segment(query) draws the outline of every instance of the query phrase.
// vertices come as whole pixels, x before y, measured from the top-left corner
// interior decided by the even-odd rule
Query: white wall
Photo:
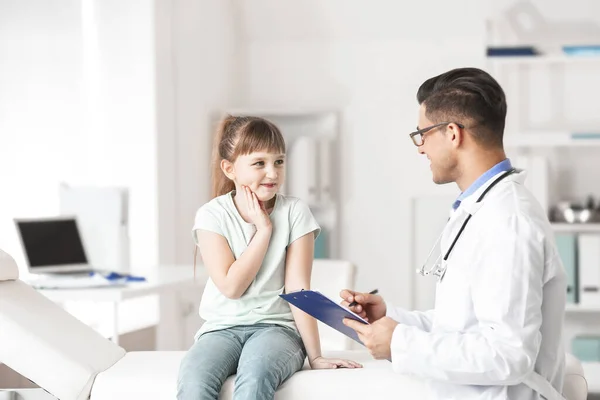
[[[131,187],[131,223],[132,261],[137,264],[153,264],[157,261],[156,184],[156,133],[154,115],[152,8],[145,0],[124,2],[112,1],[76,1],[64,0],[59,2],[0,0],[0,129],[2,141],[0,148],[0,171],[4,187],[0,209],[1,245],[16,255],[20,266],[24,265],[11,218],[56,215],[58,211],[58,182],[89,185],[122,185]]]
[[[156,0],[157,76],[158,157],[161,166],[158,171],[159,182],[160,224],[160,261],[191,264],[194,245],[191,239],[191,230],[196,210],[210,198],[210,158],[212,141],[211,116],[215,111],[227,108],[236,94],[238,59],[235,9],[231,1],[219,0]]]
[[[433,184],[427,164],[405,136],[416,124],[417,107],[415,96],[418,87],[425,79],[455,67],[470,66],[488,68],[485,58],[485,47],[492,39],[485,19],[497,16],[516,1],[510,0],[487,2],[464,0],[449,2],[431,0],[409,5],[394,1],[361,2],[357,1],[305,1],[292,4],[263,0],[250,3],[240,0],[243,68],[241,108],[337,108],[343,111],[342,162],[338,172],[342,181],[343,199],[342,257],[358,264],[357,287],[364,290],[378,287],[387,298],[403,306],[422,308],[432,305],[432,282],[416,276],[413,271],[422,262],[444,221],[444,213],[439,211],[458,191],[454,184],[440,187]],[[571,71],[565,83],[566,128],[579,121],[578,129],[599,128],[597,114],[592,109],[596,103],[592,96],[585,97],[586,87],[596,94],[600,86],[589,75],[596,63],[586,69]],[[576,158],[559,157],[554,169],[559,178],[554,191],[580,196],[600,188],[588,178],[595,154],[594,149],[587,151],[578,149]],[[534,4],[548,21],[554,22],[583,20],[600,23],[599,2],[584,0],[569,2],[534,0]],[[549,90],[553,80],[543,80],[544,75],[536,70],[525,83],[531,86],[529,117],[533,124],[550,114],[557,95]],[[524,106],[514,101],[519,88],[506,86],[509,97],[509,118],[518,116],[516,110]],[[436,208],[429,216],[415,205],[419,201]],[[515,43],[515,37],[502,37],[504,43]]]
[[[84,128],[80,134],[86,138],[82,150],[89,167],[73,180],[85,184],[126,186],[130,188],[130,215],[131,260],[133,265],[155,265],[158,260],[158,185],[156,176],[159,166],[157,156],[157,136],[155,94],[154,12],[153,3],[145,0],[132,0],[125,2],[117,0],[82,0],[83,61],[85,107]]]
[[[79,1],[64,1],[59,5],[42,0],[25,2],[14,0],[0,0],[0,180],[2,184],[0,203],[0,245],[14,254],[19,247],[12,221],[13,216],[28,216],[51,215],[58,211],[58,184],[61,179],[83,178],[85,172],[92,167],[85,156],[87,150],[83,133],[82,46],[80,7]]]
[[[0,0],[0,175],[4,185],[0,210],[0,245],[16,255],[22,267],[24,262],[11,219],[16,216],[36,217],[58,213],[58,183],[64,181],[74,184],[128,186],[131,191],[130,227],[132,263],[137,266],[168,262],[191,262],[190,230],[195,210],[203,202],[208,200],[210,139],[208,114],[216,109],[222,109],[231,92],[235,53],[231,6],[228,1],[156,0],[131,0],[33,1]]]
[[[343,165],[344,217],[343,256],[359,264],[359,287],[378,287],[404,304],[410,296],[409,251],[408,206],[413,190],[439,193],[429,181],[428,170],[404,136],[416,123],[415,91],[422,80],[453,66],[481,63],[481,7],[474,1],[461,3],[467,10],[441,5],[448,19],[428,15],[426,30],[422,15],[435,1],[410,10],[394,1],[371,4],[315,1],[282,5],[274,1],[240,2],[174,0],[138,1],[62,1],[62,8],[39,1],[35,4],[1,0],[2,60],[0,106],[3,141],[1,162],[10,190],[3,198],[3,228],[14,215],[51,214],[57,211],[56,187],[59,182],[126,185],[131,187],[132,262],[136,264],[163,262],[190,262],[192,248],[189,233],[195,209],[209,199],[210,143],[209,116],[212,110],[241,106],[332,106],[343,110]],[[380,201],[367,216],[358,214],[380,192]],[[15,237],[2,237],[5,248],[17,247]],[[380,238],[364,246],[364,237]],[[19,173],[7,174],[16,164],[20,166]],[[381,282],[382,273],[391,274],[392,279]],[[456,24],[456,20],[477,21],[472,24]],[[379,150],[375,152],[362,152],[366,148]]]
[[[59,2],[0,0],[0,173],[9,190],[3,191],[0,224],[4,229],[15,215],[47,214],[57,211],[56,186],[61,179],[76,183],[129,185],[132,189],[132,257],[133,263],[190,262],[193,248],[189,232],[196,208],[209,199],[210,175],[211,111],[229,108],[336,108],[342,111],[342,158],[339,170],[343,193],[342,256],[358,264],[358,289],[378,288],[392,301],[410,307],[416,297],[414,268],[421,255],[413,257],[412,206],[415,197],[452,197],[458,192],[454,186],[435,187],[425,161],[405,136],[415,127],[417,114],[416,91],[422,80],[457,66],[485,66],[486,15],[510,4],[510,0],[491,5],[477,0],[429,0],[409,5],[393,0],[370,2],[334,0],[293,2],[228,0],[82,1],[63,0]],[[535,1],[548,18],[598,15],[596,2],[578,0],[568,3]],[[16,238],[3,235],[0,244],[8,248],[16,246]]]
[[[237,3],[241,6],[244,64],[242,106],[263,108],[274,107],[328,107],[342,110],[342,164],[337,172],[342,180],[343,200],[342,257],[358,265],[357,288],[367,290],[377,287],[387,299],[400,305],[411,306],[414,266],[411,255],[411,198],[418,195],[456,193],[456,187],[437,188],[432,184],[428,164],[417,153],[407,136],[417,124],[416,90],[423,80],[457,66],[482,66],[484,59],[484,7],[480,1],[464,0],[450,2],[428,1],[407,4],[395,1],[361,2],[311,0],[286,4],[273,0]]]
[[[43,0],[0,0],[0,183],[0,247],[14,254],[21,268],[25,266],[11,218],[54,215],[58,213],[58,186],[60,182],[88,185],[109,185],[128,186],[131,190],[130,226],[132,263],[136,266],[150,266],[162,261],[191,263],[190,229],[195,209],[208,198],[208,159],[209,149],[208,114],[229,96],[231,58],[235,56],[227,1],[148,0],[58,0],[51,2]],[[136,340],[145,341],[143,331]],[[95,309],[98,319],[103,310]],[[183,249],[178,259],[176,248]]]

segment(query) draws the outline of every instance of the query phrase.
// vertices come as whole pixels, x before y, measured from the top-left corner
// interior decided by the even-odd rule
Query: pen
[[[351,307],[357,306],[355,305],[359,304],[355,301],[354,301],[348,305],[349,309]],[[370,290],[369,294],[376,294],[378,293],[378,289],[375,289],[371,291]]]

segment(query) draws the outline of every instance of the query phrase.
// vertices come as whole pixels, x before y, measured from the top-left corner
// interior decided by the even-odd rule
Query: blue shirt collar
[[[483,174],[478,178],[463,192],[459,196],[453,205],[454,210],[458,207],[463,200],[474,193],[490,179],[500,173],[508,171],[512,169],[511,161],[508,158],[495,165],[490,169]]]

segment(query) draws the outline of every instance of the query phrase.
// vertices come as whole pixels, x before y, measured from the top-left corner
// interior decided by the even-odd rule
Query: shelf
[[[560,54],[554,55],[523,56],[488,56],[487,61],[494,64],[507,65],[532,65],[555,64],[563,64],[567,65],[572,64],[597,63],[600,62],[600,56],[596,55],[591,55],[571,56]]]
[[[596,306],[574,304],[570,303],[572,304],[567,304],[565,308],[565,312],[570,313],[600,313],[600,305]]]
[[[561,223],[551,223],[552,227],[555,232],[573,233],[588,232],[600,232],[600,223],[579,224]]]
[[[266,117],[293,118],[299,118],[308,117],[312,118],[316,116],[320,117],[324,117],[336,114],[335,108],[329,107],[308,107],[286,108],[278,108],[274,107],[272,108],[240,108],[228,109],[224,112],[231,115],[248,115]]]
[[[504,138],[504,143],[506,147],[555,147],[559,146],[572,147],[586,146],[584,147],[596,146],[600,146],[600,134],[597,134],[575,133],[560,131],[543,131],[539,132],[523,132],[516,134],[507,134]]]

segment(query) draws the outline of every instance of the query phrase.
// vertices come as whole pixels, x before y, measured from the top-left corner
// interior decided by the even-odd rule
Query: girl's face
[[[285,155],[266,152],[254,152],[252,153],[238,156],[234,163],[224,160],[222,167],[226,175],[233,180],[236,186],[236,190],[240,192],[242,186],[248,186],[257,196],[260,201],[265,202],[271,200],[285,181],[285,164],[284,166]]]

